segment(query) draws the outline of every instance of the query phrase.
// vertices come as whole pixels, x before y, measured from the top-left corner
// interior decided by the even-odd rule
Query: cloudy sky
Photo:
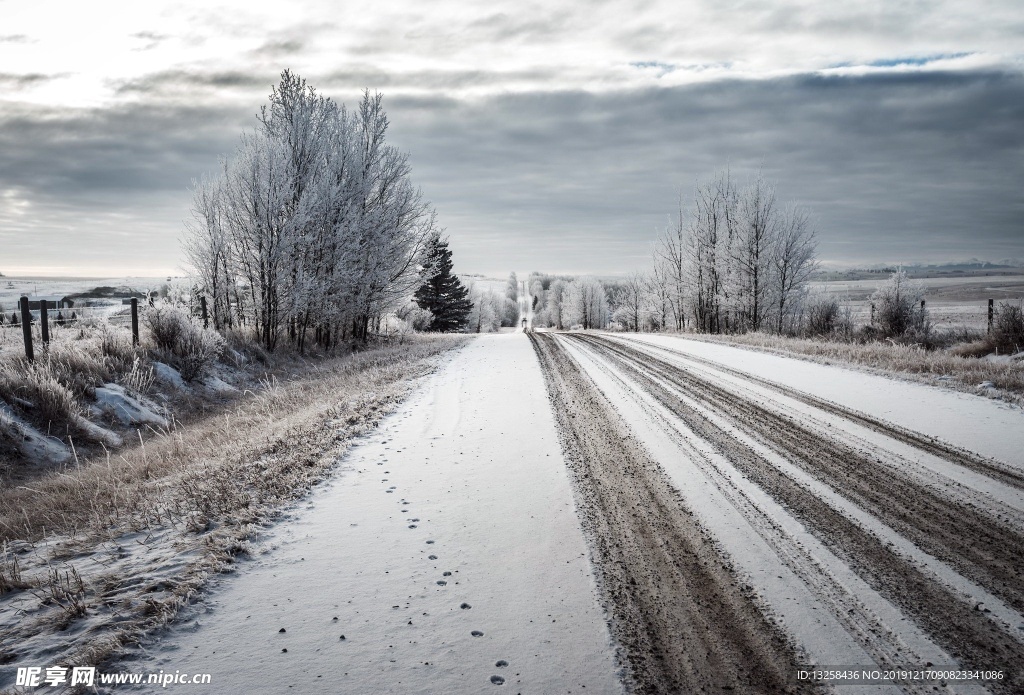
[[[727,165],[740,181],[759,170],[776,183],[780,198],[809,207],[818,223],[822,259],[843,264],[1024,258],[1024,6],[1018,1],[865,0],[853,3],[684,0],[617,2],[417,1],[256,3],[246,2],[96,2],[0,0],[0,272],[76,275],[181,273],[179,236],[189,211],[191,181],[230,154],[284,68],[290,68],[337,101],[352,103],[363,88],[383,93],[392,125],[390,140],[411,154],[414,179],[435,204],[461,271],[506,274],[509,269],[612,273],[645,267],[653,239],[698,180]]]

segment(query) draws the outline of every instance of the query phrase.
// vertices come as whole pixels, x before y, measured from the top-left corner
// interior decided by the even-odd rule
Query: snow
[[[227,581],[187,618],[189,624],[149,647],[148,670],[212,672],[215,688],[248,693],[279,693],[294,685],[297,692],[400,693],[484,692],[498,676],[520,693],[622,693],[612,645],[598,597],[543,381],[530,344],[521,334],[498,334],[477,338],[423,385],[416,395],[346,456],[341,474],[315,491],[289,521],[272,528],[273,548],[240,566],[240,575]]]
[[[158,407],[145,399],[131,395],[121,386],[117,384],[109,383],[95,389],[96,404],[95,409],[111,416],[123,425],[154,425],[160,427],[167,427],[169,421],[158,412]]]
[[[729,367],[749,372],[849,408],[865,412],[893,423],[1009,464],[1024,468],[1024,413],[1019,407],[993,400],[848,368],[826,365],[718,344],[695,341],[667,335],[640,335],[629,339],[636,340],[709,359]]]
[[[237,393],[239,389],[223,380],[215,375],[209,375],[204,378],[202,382],[205,387],[211,391],[217,393],[223,393],[228,394],[233,393]]]
[[[153,364],[154,373],[157,380],[164,384],[183,391],[187,388],[184,380],[176,369],[162,362],[154,361]]]
[[[11,407],[0,400],[0,433],[8,436],[14,439],[14,444],[26,459],[37,464],[62,464],[68,462],[71,456],[61,441],[53,437],[43,435],[15,413]]]

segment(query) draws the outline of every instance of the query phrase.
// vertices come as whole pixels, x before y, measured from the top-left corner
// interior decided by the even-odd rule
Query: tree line
[[[556,277],[533,273],[529,282],[535,310],[534,325],[565,329],[572,327],[601,328],[611,325],[627,330],[691,329],[699,332],[725,333],[761,330],[784,332],[796,330],[805,320],[811,298],[806,285],[816,266],[816,234],[807,212],[793,205],[780,205],[773,187],[760,176],[740,187],[727,171],[697,184],[692,202],[681,202],[669,225],[657,238],[650,270],[635,272],[624,278]]]
[[[663,324],[670,320],[677,330],[688,326],[700,332],[723,333],[765,330],[781,333],[796,328],[809,278],[816,268],[816,232],[806,211],[794,205],[781,205],[772,186],[760,175],[741,188],[726,171],[698,184],[688,207],[681,202],[672,222],[657,240],[653,268],[645,282],[638,278],[627,283],[627,303],[631,305],[635,326],[637,294],[645,283],[653,297]]]

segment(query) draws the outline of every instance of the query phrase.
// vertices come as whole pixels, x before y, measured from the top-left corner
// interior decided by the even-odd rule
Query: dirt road
[[[537,334],[531,337],[546,379],[601,586],[611,614],[613,634],[622,645],[639,692],[800,692],[810,688],[794,677],[800,665],[873,667],[891,669],[931,667],[1002,672],[1001,680],[938,683],[910,680],[877,688],[908,692],[1024,692],[1024,497],[1024,473],[1019,466],[961,450],[942,441],[753,374],[670,348],[605,335]]]

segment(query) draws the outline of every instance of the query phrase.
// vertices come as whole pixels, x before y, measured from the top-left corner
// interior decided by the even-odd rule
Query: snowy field
[[[924,296],[931,321],[936,328],[964,327],[977,330],[986,328],[988,300],[1020,302],[1024,297],[1024,274],[1010,276],[929,278],[911,280],[924,288]],[[811,282],[810,287],[824,290],[839,297],[840,301],[851,306],[855,323],[862,325],[870,322],[870,296],[885,279],[847,281]]]
[[[166,277],[145,277],[124,276],[109,278],[18,277],[0,277],[0,306],[7,312],[13,311],[21,296],[65,296],[70,294],[79,293],[98,287],[128,287],[142,292],[157,290],[168,282]]]
[[[124,276],[103,278],[21,277],[0,277],[0,313],[4,314],[5,320],[0,327],[0,359],[6,356],[20,356],[24,348],[21,326],[11,326],[9,320],[12,312],[20,312],[18,305],[21,296],[35,297],[60,298],[73,294],[85,292],[98,287],[124,287],[143,292],[156,291],[168,283],[166,277],[143,277]],[[90,300],[91,307],[83,307],[80,301],[74,310],[77,317],[107,319],[112,315],[125,309],[120,299]],[[52,339],[61,340],[61,331],[56,329],[56,312],[51,313]],[[182,283],[181,278],[173,278],[170,284]]]

